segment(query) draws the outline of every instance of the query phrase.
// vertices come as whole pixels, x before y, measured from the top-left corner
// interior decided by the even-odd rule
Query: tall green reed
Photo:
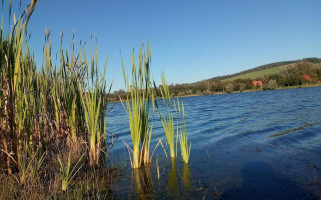
[[[105,123],[101,127],[99,123],[101,117],[105,117],[102,113],[104,110],[101,108],[106,106],[102,104],[103,96],[104,95],[100,92],[104,90],[104,81],[107,64],[107,58],[105,63],[104,72],[99,82],[97,67],[98,57],[97,58],[98,53],[96,48],[96,55],[94,59],[93,52],[91,47],[91,76],[97,75],[95,80],[92,76],[91,80],[87,76],[87,81],[89,86],[86,91],[79,82],[78,87],[80,92],[80,96],[82,104],[84,111],[85,120],[88,133],[90,151],[89,152],[90,161],[90,165],[98,165],[102,146],[103,145],[102,140],[105,136]],[[85,51],[84,52],[84,56],[85,60],[84,63],[88,69],[88,63],[87,63]],[[81,58],[79,60],[81,63]]]
[[[7,155],[6,160],[8,172],[11,173],[10,162],[15,163],[14,171],[16,171],[20,168],[19,153],[22,149],[22,141],[26,140],[26,136],[24,128],[25,123],[28,113],[22,111],[22,108],[28,106],[25,96],[29,91],[30,89],[25,81],[25,71],[35,66],[29,66],[25,59],[30,59],[26,53],[28,49],[27,44],[27,40],[25,40],[26,27],[30,17],[37,3],[37,0],[31,1],[29,6],[25,8],[25,12],[16,20],[14,16],[14,27],[9,29],[6,36],[4,36],[3,17],[2,17],[0,50],[1,68],[2,89],[4,96],[2,99],[1,107],[4,112],[3,114],[2,127],[3,148]],[[9,25],[11,20],[12,1],[10,1],[9,12]],[[12,157],[8,157],[10,149],[13,153]],[[25,43],[25,52],[23,49],[24,41]]]
[[[58,64],[53,65],[51,48],[50,31],[46,29],[45,44],[43,49],[44,57],[42,67],[37,71],[32,54],[29,49],[26,27],[32,13],[38,1],[31,0],[29,5],[25,8],[23,14],[16,20],[7,33],[4,32],[3,17],[0,32],[0,126],[0,145],[1,151],[0,160],[5,159],[8,173],[20,171],[23,176],[23,167],[21,162],[25,158],[30,161],[39,145],[42,149],[53,148],[60,149],[60,144],[67,144],[70,138],[73,144],[82,141],[88,141],[90,162],[92,166],[99,162],[99,156],[104,144],[105,122],[104,110],[107,104],[104,78],[106,66],[102,77],[99,77],[97,49],[94,56],[92,49],[89,63],[87,63],[84,45],[76,54],[74,48],[74,34],[72,41],[72,45],[69,51],[62,49],[62,33],[60,51],[58,55]],[[26,144],[30,148],[29,155],[25,155]],[[11,2],[10,0],[9,23],[11,23]],[[69,149],[75,152],[75,147]]]
[[[143,43],[138,55],[138,67],[137,69],[134,57],[134,51],[132,54],[132,78],[129,82],[129,78],[126,76],[124,64],[122,59],[122,66],[125,84],[127,89],[127,94],[126,105],[123,104],[125,109],[128,114],[133,147],[132,152],[132,159],[131,164],[132,168],[138,168],[144,164],[150,163],[150,158],[149,154],[150,144],[152,133],[152,128],[149,127],[149,118],[150,104],[152,104],[153,112],[154,114],[154,103],[155,101],[153,92],[151,88],[150,69],[151,56],[149,43],[147,49],[147,53],[143,53]]]
[[[54,106],[54,110],[57,133],[58,136],[67,133],[67,138],[70,138],[74,148],[80,136],[84,140],[88,140],[90,164],[91,166],[98,165],[103,143],[105,128],[105,121],[104,110],[107,104],[105,100],[105,76],[107,63],[106,59],[103,76],[99,77],[98,64],[98,52],[97,47],[94,55],[92,47],[91,48],[90,62],[87,61],[86,52],[85,48],[82,46],[78,53],[75,53],[74,40],[74,33],[73,35],[71,48],[69,52],[63,49],[62,46],[63,34],[61,34],[60,60],[58,68],[53,66],[51,60],[51,46],[48,30],[47,38],[48,44],[44,47],[45,63],[45,68],[51,79],[52,88],[51,89],[52,101]],[[64,126],[68,129],[61,130]],[[77,149],[72,148],[74,152]]]
[[[159,106],[157,106],[162,125],[164,130],[169,147],[170,151],[170,157],[172,158],[176,157],[177,147],[175,152],[175,126],[173,116],[173,112],[174,108],[169,91],[168,85],[167,84],[165,78],[164,72],[163,72],[161,77],[162,81],[162,86],[158,88],[160,89],[161,95],[165,109],[163,113],[159,108]]]
[[[191,148],[191,143],[192,142],[188,143],[188,134],[186,124],[186,115],[183,101],[180,105],[179,100],[177,100],[177,106],[180,119],[180,122],[178,126],[177,127],[177,132],[179,140],[181,151],[182,158],[185,163],[188,163],[189,161],[190,154]]]

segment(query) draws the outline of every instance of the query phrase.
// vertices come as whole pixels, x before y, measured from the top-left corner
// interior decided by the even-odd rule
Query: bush
[[[276,80],[270,80],[268,83],[263,85],[262,88],[264,90],[273,90],[277,88],[275,87],[278,87]]]
[[[271,80],[269,81],[267,86],[269,90],[273,90],[277,88],[278,86],[276,80]]]
[[[227,93],[230,93],[234,91],[234,85],[232,83],[228,83],[230,84],[226,85],[225,89]]]

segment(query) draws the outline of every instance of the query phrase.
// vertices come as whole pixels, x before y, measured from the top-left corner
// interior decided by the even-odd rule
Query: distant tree
[[[187,96],[188,95],[192,95],[193,93],[194,92],[190,89],[185,92]]]
[[[239,91],[240,89],[240,83],[234,82],[233,86],[234,84],[234,89],[235,91]]]
[[[247,82],[245,86],[245,89],[249,90],[253,88],[252,82]]]
[[[246,84],[244,83],[239,83],[240,89],[241,92],[245,90],[246,88]]]
[[[203,95],[210,95],[212,93],[209,91],[205,91],[204,90]]]
[[[317,74],[318,78],[321,78],[321,69],[316,69],[315,72]]]
[[[303,60],[313,63],[320,63],[321,61],[321,59],[319,58],[314,57],[312,58],[307,58],[303,59]]]
[[[178,92],[177,96],[185,96],[185,92],[181,91],[179,92]]]
[[[270,80],[267,85],[267,89],[272,90],[276,89],[278,86],[276,80]]]
[[[224,87],[223,83],[219,81],[215,81],[212,86],[211,91],[216,92],[223,92],[224,91]]]
[[[196,94],[197,95],[201,95],[204,94],[200,91],[197,91]]]
[[[294,73],[300,75],[305,75],[305,74],[309,75],[312,70],[313,66],[313,63],[306,61],[303,61],[296,63],[294,70]]]
[[[225,86],[225,91],[228,93],[230,93],[234,91],[234,87],[233,83],[230,83]]]
[[[201,91],[202,92],[207,90],[207,84],[210,84],[206,81],[205,83],[203,80],[203,82],[196,84],[193,89],[194,89],[194,93],[198,92],[196,91]]]
[[[268,86],[267,88],[267,83],[264,83],[261,87],[262,90],[269,90]]]
[[[277,82],[276,80],[270,80],[268,83],[268,88],[272,90],[276,89],[278,87]]]

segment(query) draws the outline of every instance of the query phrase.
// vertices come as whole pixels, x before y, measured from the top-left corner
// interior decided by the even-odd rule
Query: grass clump
[[[179,117],[181,121],[179,125],[177,127],[178,140],[179,140],[182,158],[185,163],[188,163],[189,161],[190,154],[191,148],[191,143],[192,142],[188,143],[188,134],[186,124],[186,115],[184,107],[184,103],[182,101],[181,106],[178,100],[177,102],[177,107],[179,115]]]
[[[82,159],[84,155],[84,154],[79,158],[77,162],[71,170],[71,156],[69,151],[68,159],[66,167],[61,160],[61,159],[58,155],[58,161],[60,166],[60,170],[59,170],[61,175],[62,185],[62,191],[66,191],[68,188],[69,184],[72,180],[73,178],[81,168],[84,165],[80,165],[78,168],[78,165]]]
[[[28,155],[28,148],[26,148],[25,153],[24,155],[20,155],[19,158],[20,163],[19,176],[19,183],[22,184],[23,184],[30,179],[31,183],[34,183],[38,177],[40,169],[42,165],[46,155],[46,152],[45,152],[39,157],[38,149],[31,158],[29,158],[25,155]]]
[[[160,91],[163,102],[165,109],[161,110],[157,104],[158,111],[167,140],[170,152],[170,157],[174,159],[177,155],[177,146],[179,141],[181,152],[182,158],[185,163],[188,163],[191,149],[191,143],[192,142],[188,143],[188,134],[186,126],[186,115],[183,101],[181,104],[177,98],[177,102],[174,101],[172,102],[168,86],[165,79],[164,72],[162,75],[162,86],[160,87]],[[175,146],[175,129],[174,116],[175,112],[177,116],[176,131],[176,149]]]
[[[136,67],[134,56],[134,51],[132,54],[132,78],[131,82],[126,75],[124,65],[122,60],[122,66],[124,77],[125,84],[127,89],[127,97],[125,101],[126,105],[123,105],[129,117],[129,123],[133,146],[132,150],[132,157],[131,164],[132,168],[138,168],[145,164],[150,163],[150,159],[149,152],[150,144],[152,133],[152,127],[149,127],[149,119],[150,105],[151,103],[154,113],[154,103],[155,101],[153,92],[151,88],[150,69],[151,56],[149,43],[147,49],[147,53],[143,53],[143,43],[138,55],[138,67]]]
[[[175,126],[173,116],[173,105],[169,91],[169,89],[165,79],[164,72],[161,77],[162,81],[162,85],[160,88],[160,90],[163,102],[165,109],[164,113],[159,109],[158,110],[163,128],[165,133],[168,144],[169,145],[170,155],[171,158],[175,158],[177,153],[177,145],[176,148],[176,152],[175,149]],[[156,107],[159,108],[158,106]]]

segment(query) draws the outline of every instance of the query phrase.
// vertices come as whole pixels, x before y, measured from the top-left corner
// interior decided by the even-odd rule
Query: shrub
[[[225,89],[227,93],[230,93],[234,91],[234,85],[232,83],[228,83],[230,84],[226,85]]]
[[[277,88],[278,86],[276,80],[270,80],[267,85],[267,87],[269,90],[273,90]]]

